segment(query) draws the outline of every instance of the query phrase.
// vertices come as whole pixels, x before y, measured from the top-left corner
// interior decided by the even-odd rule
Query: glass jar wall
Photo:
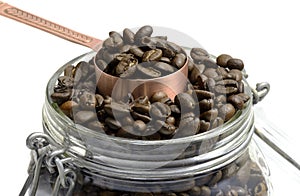
[[[271,195],[270,173],[262,155],[252,136],[254,129],[254,118],[251,99],[244,108],[236,113],[234,117],[223,125],[206,132],[191,136],[167,140],[147,141],[123,138],[107,135],[77,124],[68,118],[50,98],[58,78],[69,64],[75,65],[81,61],[88,61],[94,54],[90,53],[76,58],[59,69],[50,80],[47,87],[45,104],[43,110],[43,118],[44,132],[49,136],[51,145],[55,151],[61,151],[54,156],[62,160],[62,165],[70,170],[75,183],[73,189],[69,189],[73,181],[66,180],[64,186],[57,184],[61,172],[53,167],[53,152],[49,161],[46,161],[46,165],[42,170],[39,187],[37,191],[37,195],[51,194],[51,192],[58,192],[62,195],[164,195],[184,196],[189,195],[257,195]],[[246,94],[251,95],[251,89],[244,80]]]

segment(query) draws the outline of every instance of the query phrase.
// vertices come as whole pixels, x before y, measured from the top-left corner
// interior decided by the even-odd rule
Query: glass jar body
[[[45,104],[43,110],[43,121],[44,131],[52,140],[52,145],[59,149],[64,149],[64,153],[59,158],[72,158],[71,162],[65,163],[64,166],[70,168],[76,172],[76,184],[72,195],[111,195],[115,196],[122,195],[172,195],[176,196],[195,195],[263,195],[267,196],[271,195],[270,173],[262,155],[252,136],[254,128],[254,118],[251,101],[229,121],[223,125],[208,132],[193,136],[162,141],[139,141],[109,136],[76,124],[65,115],[60,110],[52,101],[50,97],[58,77],[62,74],[65,67],[70,64],[75,64],[82,60],[88,61],[93,54],[90,53],[79,57],[66,64],[57,71],[50,80],[47,87]],[[46,195],[52,192],[59,174],[56,170],[51,170],[46,166],[43,170],[37,195]],[[250,88],[245,83],[245,91],[251,95]],[[63,187],[59,194],[64,195],[68,192]]]

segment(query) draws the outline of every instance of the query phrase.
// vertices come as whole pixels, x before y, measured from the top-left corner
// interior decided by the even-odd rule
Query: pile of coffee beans
[[[179,46],[172,42],[168,41],[166,36],[157,36],[151,37],[153,32],[153,28],[147,25],[142,27],[135,33],[126,27],[123,31],[123,36],[117,32],[113,31],[109,33],[109,37],[103,43],[103,47],[98,52],[94,60],[97,66],[103,71],[111,75],[123,78],[130,78],[132,79],[137,78],[141,79],[161,77],[172,73],[183,67],[186,62],[186,55],[184,50]]]
[[[109,189],[102,185],[99,185],[94,182],[92,177],[83,173],[77,175],[86,177],[80,178],[81,180],[77,182],[73,196],[88,196],[92,195],[111,196],[268,196],[268,186],[263,175],[262,171],[259,166],[248,157],[249,155],[247,151],[245,154],[235,161],[214,172],[192,177],[175,185],[171,183],[171,185],[167,183],[161,183],[145,185],[143,188],[139,187],[132,187],[131,183],[127,184],[123,182],[123,185],[114,184],[115,189]],[[144,190],[143,192],[139,191],[137,193],[137,188]],[[119,190],[119,186],[127,190]],[[107,184],[111,184],[108,180]]]
[[[201,48],[191,48],[190,57],[180,57],[185,56],[185,52],[177,45],[167,41],[166,37],[150,37],[153,29],[149,26],[143,26],[135,34],[128,29],[123,30],[123,37],[115,32],[111,32],[109,38],[104,41],[103,47],[90,62],[81,62],[74,66],[70,65],[65,68],[64,75],[59,77],[51,97],[53,102],[57,104],[64,113],[75,122],[96,131],[102,132],[113,136],[144,140],[159,140],[183,137],[205,132],[220,126],[231,119],[238,110],[242,110],[250,97],[244,93],[243,72],[244,65],[242,60],[234,58],[226,54],[219,55],[216,59],[212,59],[208,52]],[[185,62],[185,58],[188,59],[188,83],[184,92],[177,94],[172,101],[165,92],[158,91],[150,97],[146,96],[134,97],[130,94],[121,100],[116,100],[108,95],[100,94],[96,86],[95,66],[99,66],[105,71],[111,74],[122,77],[129,74],[128,71],[132,68],[144,73],[144,78],[152,77],[154,73],[163,72],[160,65],[165,65],[174,71],[175,67],[180,68]],[[140,62],[150,63],[147,67],[143,66],[139,68]],[[114,57],[107,60],[107,55]]]

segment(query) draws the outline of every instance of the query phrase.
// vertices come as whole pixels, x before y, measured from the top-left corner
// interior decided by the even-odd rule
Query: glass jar
[[[252,136],[254,131],[254,118],[251,89],[244,79],[245,91],[251,98],[243,109],[237,112],[233,118],[221,126],[206,132],[192,136],[167,140],[148,141],[129,139],[111,136],[97,132],[75,123],[64,114],[50,98],[58,78],[69,64],[75,65],[81,61],[89,61],[95,53],[88,53],[77,58],[64,65],[51,77],[47,86],[45,103],[43,109],[43,120],[44,134],[35,133],[28,138],[27,144],[32,150],[33,160],[29,168],[30,177],[23,191],[32,183],[31,191],[39,195],[103,195],[108,196],[144,195],[201,196],[244,195],[267,196],[271,195],[270,173],[264,158]]]

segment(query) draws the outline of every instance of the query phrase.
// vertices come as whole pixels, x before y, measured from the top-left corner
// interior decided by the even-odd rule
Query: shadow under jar
[[[58,108],[51,98],[57,79],[63,72],[67,65],[77,63],[83,60],[88,61],[90,54],[78,57],[59,69],[49,81],[46,92],[46,98],[43,110],[43,121],[44,131],[51,139],[51,144],[57,149],[65,149],[57,156],[62,160],[69,159],[73,161],[64,162],[64,167],[70,168],[76,175],[74,189],[70,192],[62,187],[59,191],[59,195],[67,195],[82,196],[86,195],[121,196],[133,195],[162,196],[227,196],[231,195],[242,196],[271,196],[270,174],[264,158],[252,137],[254,130],[254,117],[251,98],[243,109],[238,111],[231,120],[216,128],[193,136],[167,140],[145,141],[116,137],[94,131],[83,126],[76,124]],[[59,175],[56,170],[52,171],[49,167],[43,167],[41,175],[37,195],[49,195],[55,188],[55,183]],[[245,80],[245,93],[251,97],[251,90]]]

